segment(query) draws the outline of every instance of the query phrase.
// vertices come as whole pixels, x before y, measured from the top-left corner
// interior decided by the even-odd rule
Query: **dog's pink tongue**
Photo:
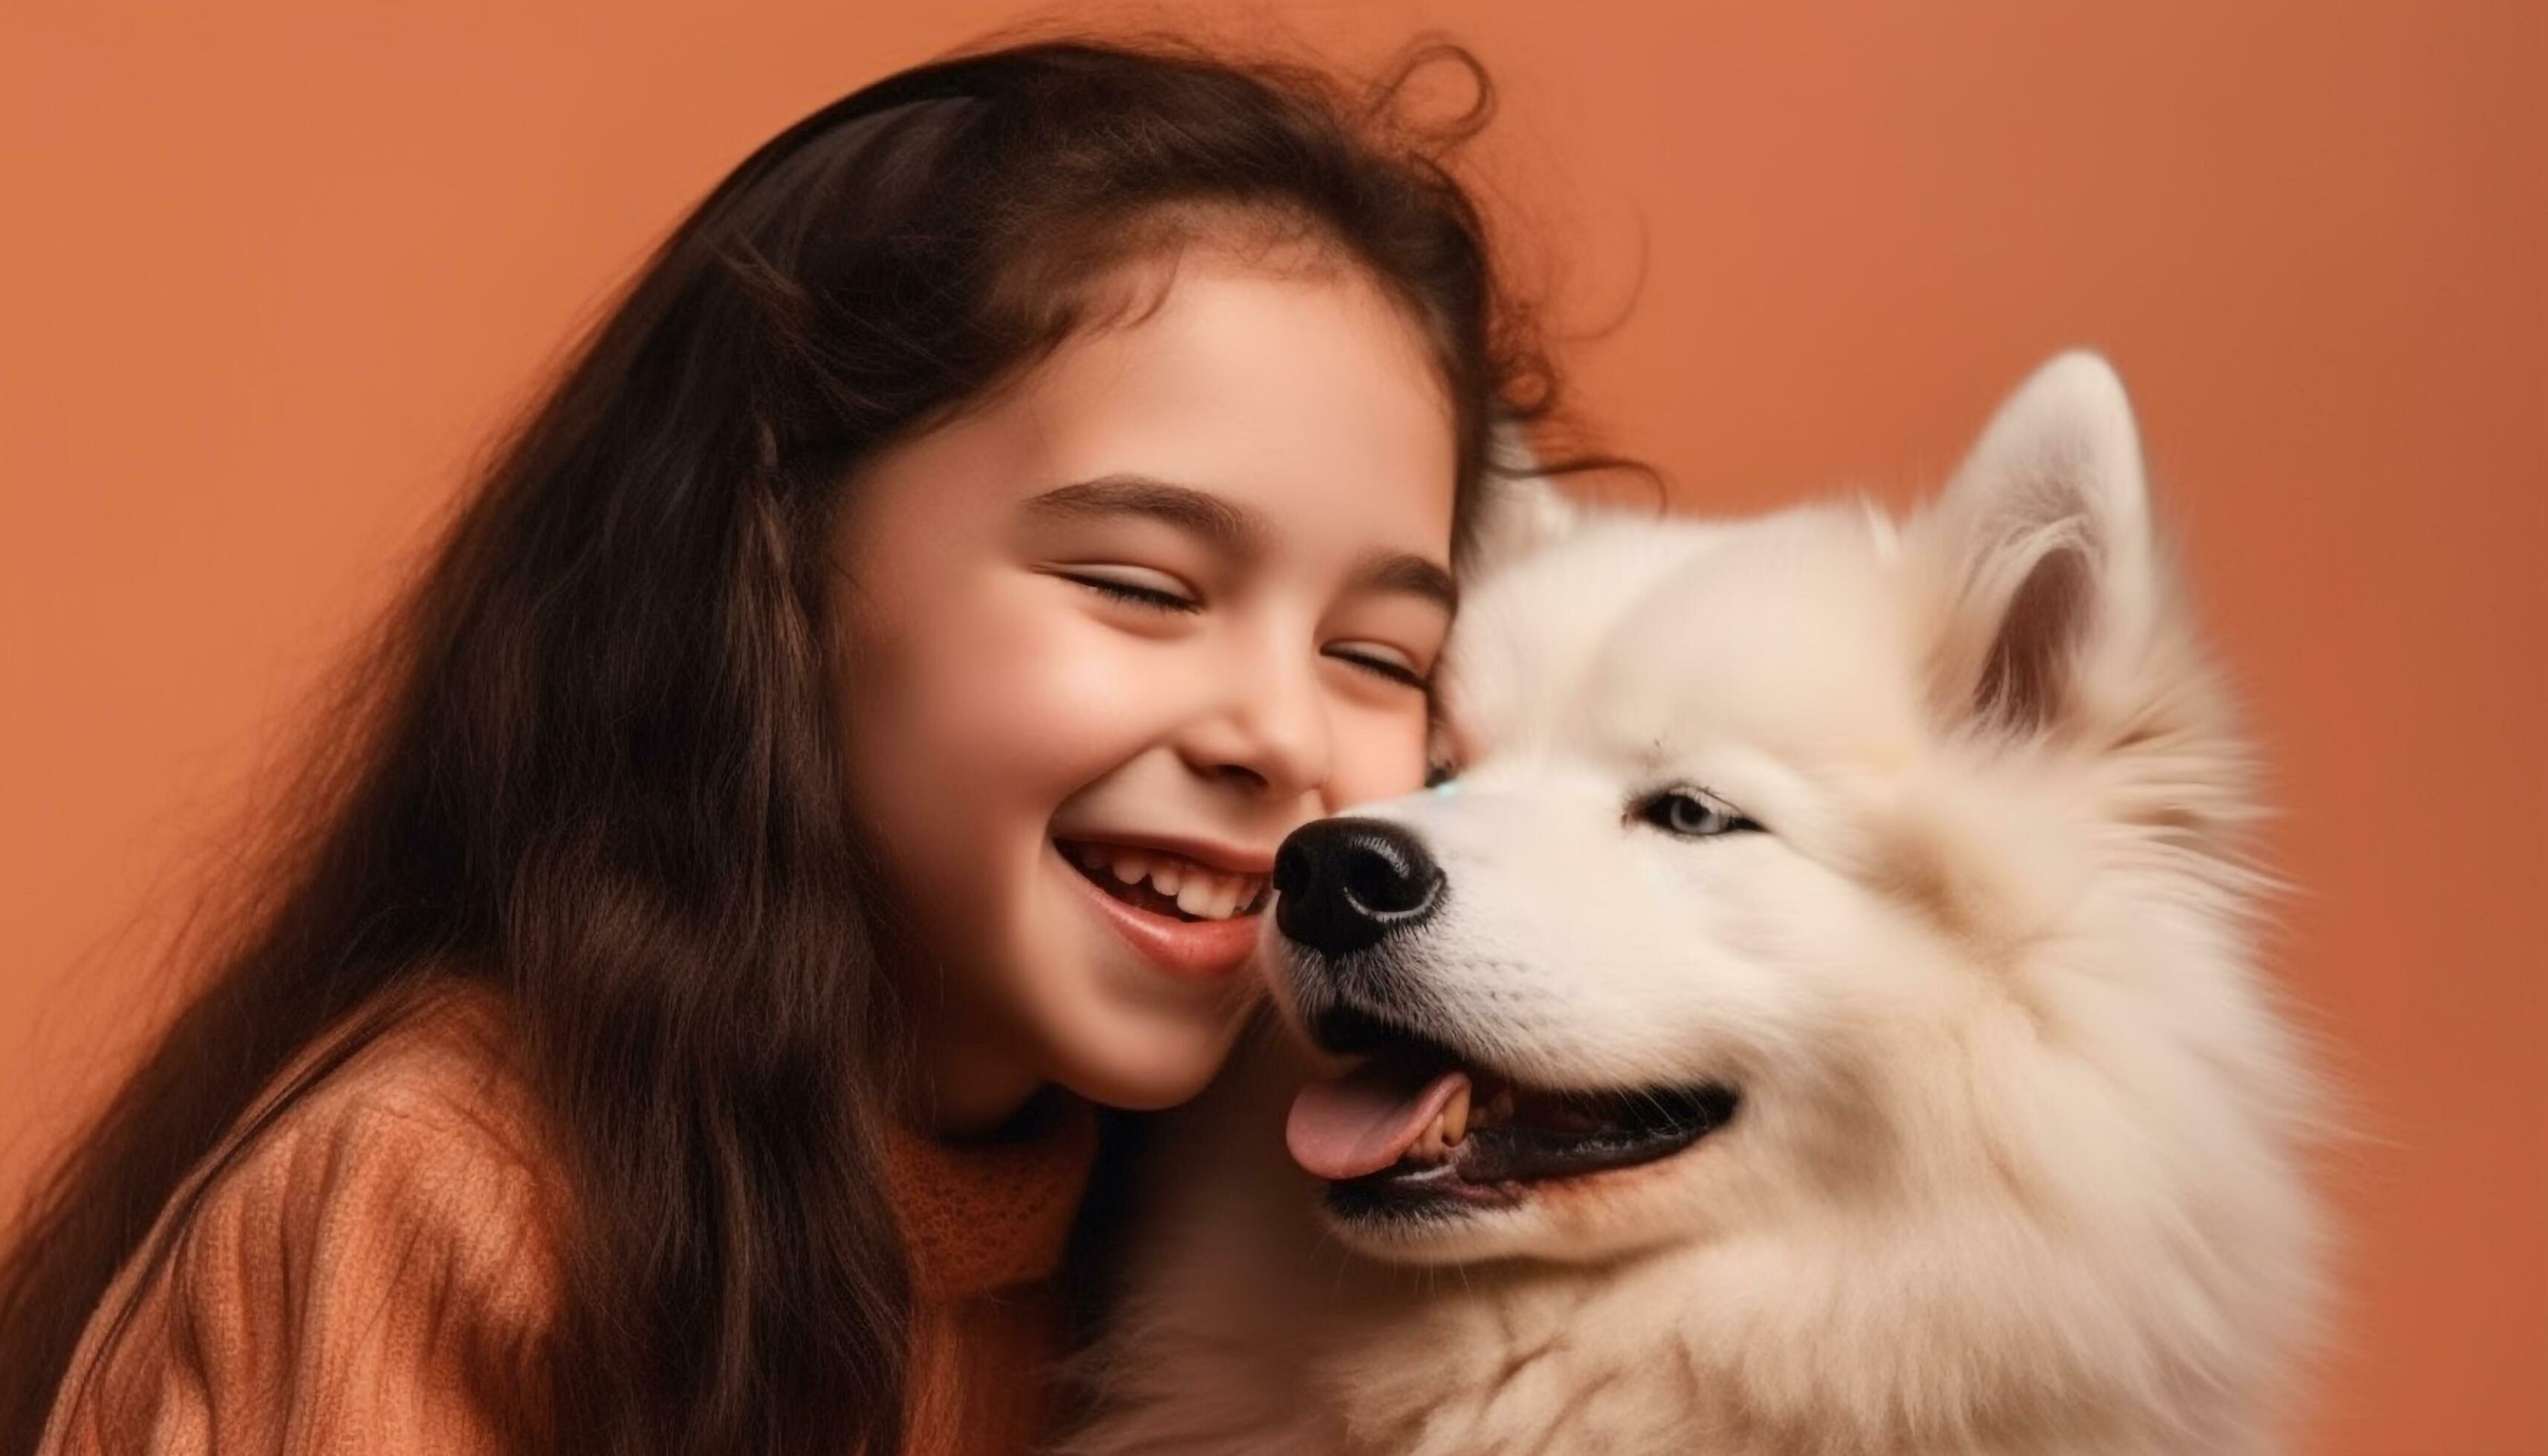
[[[1310,1084],[1299,1093],[1288,1118],[1287,1142],[1294,1160],[1309,1173],[1334,1182],[1354,1178],[1391,1166],[1416,1141],[1458,1089],[1468,1083],[1467,1074],[1456,1069],[1443,1071],[1417,1087],[1410,1087],[1408,1078],[1379,1066],[1367,1066],[1340,1078]]]

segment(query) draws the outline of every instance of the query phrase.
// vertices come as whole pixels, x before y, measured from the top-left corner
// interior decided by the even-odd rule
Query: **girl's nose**
[[[1181,749],[1191,766],[1209,776],[1239,781],[1261,796],[1288,799],[1319,790],[1328,779],[1331,763],[1331,726],[1313,652],[1251,654],[1229,662],[1220,701],[1193,724]]]

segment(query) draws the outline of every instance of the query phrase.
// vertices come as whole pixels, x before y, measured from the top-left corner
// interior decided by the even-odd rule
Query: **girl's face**
[[[838,536],[847,768],[853,809],[875,837],[928,963],[903,968],[923,1038],[926,1118],[948,1132],[991,1126],[1046,1080],[1121,1108],[1161,1108],[1196,1094],[1221,1062],[1256,988],[1250,970],[1274,850],[1292,828],[1354,803],[1418,788],[1425,769],[1428,679],[1448,625],[1455,449],[1449,408],[1419,334],[1357,271],[1273,274],[1198,251],[1183,258],[1161,308],[1139,322],[1077,336],[987,408],[886,451],[852,486]]]

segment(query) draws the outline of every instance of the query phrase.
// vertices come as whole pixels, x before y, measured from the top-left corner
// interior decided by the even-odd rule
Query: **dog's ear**
[[[2025,735],[2124,710],[2135,663],[2148,640],[2161,592],[2152,541],[2147,489],[2134,414],[2119,378],[2103,357],[2074,351],[2044,365],[2003,405],[1939,500],[1912,528],[1918,559],[1930,574],[1938,611],[1931,682],[1939,707],[1951,720]]]
[[[1538,458],[1521,426],[1509,421],[1497,424],[1491,437],[1491,463],[1483,481],[1473,529],[1459,565],[1465,576],[1492,571],[1570,534],[1581,518],[1582,508],[1560,493],[1537,470]]]

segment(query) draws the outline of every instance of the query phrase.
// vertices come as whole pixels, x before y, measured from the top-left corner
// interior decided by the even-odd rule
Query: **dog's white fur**
[[[1667,1160],[1542,1188],[1513,1209],[1391,1230],[1331,1222],[1281,1150],[1282,1108],[1306,1055],[1281,1039],[1256,1043],[1172,1134],[1150,1196],[1157,1220],[1119,1326],[1090,1365],[1110,1407],[1072,1452],[1435,1453],[2182,1453],[2263,1451],[2320,1291],[2320,1222],[2301,1168],[2320,1094],[2249,955],[2248,918],[2261,884],[2238,848],[2254,811],[2248,751],[2154,542],[2134,416],[2105,362],[2079,353],[2050,362],[2010,399],[1937,502],[1899,528],[1869,504],[1816,504],[1746,522],[1657,521],[1569,506],[1542,491],[1499,522],[1457,627],[1444,690],[1465,772],[1455,787],[1360,811],[1412,828],[1444,867],[1448,899],[1398,961],[1444,1011],[1433,1032],[1511,1076],[1554,1087],[1730,1082],[1744,1097],[1733,1123]],[[1701,785],[1766,825],[1766,832],[1684,841],[1632,820],[1627,804],[1665,784]]]

